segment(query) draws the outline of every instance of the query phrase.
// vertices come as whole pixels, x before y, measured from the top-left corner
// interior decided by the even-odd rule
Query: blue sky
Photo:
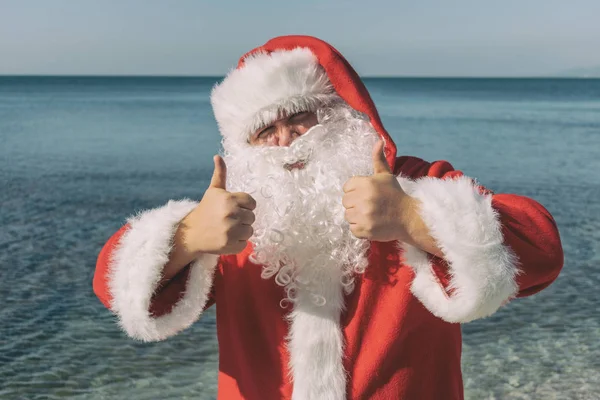
[[[301,2],[243,0],[0,0],[0,74],[205,75],[224,75],[241,54],[275,36],[286,34],[310,34],[328,41],[341,51],[361,75],[458,76],[524,76],[553,74],[571,68],[600,66],[600,0],[506,0],[500,1],[464,0],[446,1],[420,0],[404,1],[306,0]]]

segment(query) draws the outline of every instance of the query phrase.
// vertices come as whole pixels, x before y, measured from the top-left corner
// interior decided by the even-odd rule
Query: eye
[[[260,140],[263,139],[267,138],[269,134],[273,132],[273,126],[270,126],[263,129],[256,134],[255,138]]]

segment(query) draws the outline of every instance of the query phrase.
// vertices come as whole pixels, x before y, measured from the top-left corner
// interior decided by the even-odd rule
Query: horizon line
[[[587,76],[569,75],[516,75],[512,76],[492,75],[477,75],[473,76],[463,75],[360,75],[360,79],[600,79],[600,76],[594,75]],[[0,78],[8,77],[31,78],[37,77],[40,78],[46,77],[51,78],[71,78],[75,77],[88,78],[211,78],[222,79],[226,75],[215,75],[209,74],[205,75],[163,74],[61,74],[6,74],[0,73]]]

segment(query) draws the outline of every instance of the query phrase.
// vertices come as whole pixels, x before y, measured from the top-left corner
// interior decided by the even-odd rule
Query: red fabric
[[[110,309],[110,305],[112,301],[112,297],[108,287],[109,269],[114,251],[124,233],[128,230],[129,226],[128,225],[124,225],[107,241],[100,252],[97,260],[95,274],[93,280],[93,288],[94,292],[104,306]]]
[[[518,256],[522,273],[517,278],[519,289],[518,297],[524,297],[535,294],[550,285],[558,277],[564,262],[564,255],[556,223],[550,214],[542,205],[527,197],[509,194],[495,194],[492,199],[492,206],[499,212],[505,242]]]
[[[263,45],[252,50],[240,58],[238,68],[243,66],[245,58],[249,55],[260,51],[268,54],[278,50],[290,50],[301,47],[310,49],[326,72],[328,77],[336,91],[351,107],[358,111],[365,113],[370,119],[373,126],[386,143],[384,150],[388,163],[393,171],[396,154],[396,147],[393,141],[383,126],[377,110],[366,88],[357,73],[343,56],[333,46],[315,37],[299,35],[290,35],[273,38]]]

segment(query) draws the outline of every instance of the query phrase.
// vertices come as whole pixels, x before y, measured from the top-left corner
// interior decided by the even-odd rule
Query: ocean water
[[[91,291],[95,260],[102,245],[128,216],[140,210],[161,205],[171,198],[201,198],[212,172],[211,156],[217,151],[220,139],[208,99],[215,78],[0,78],[0,399],[215,399],[218,362],[214,310],[210,310],[192,328],[163,343],[143,344],[127,339]],[[429,160],[445,159],[494,191],[529,195],[544,204],[557,219],[566,255],[565,268],[555,283],[540,294],[513,302],[490,318],[464,325],[463,367],[466,399],[599,399],[600,391],[600,80],[502,79],[370,79],[365,81],[401,154],[413,155]]]

